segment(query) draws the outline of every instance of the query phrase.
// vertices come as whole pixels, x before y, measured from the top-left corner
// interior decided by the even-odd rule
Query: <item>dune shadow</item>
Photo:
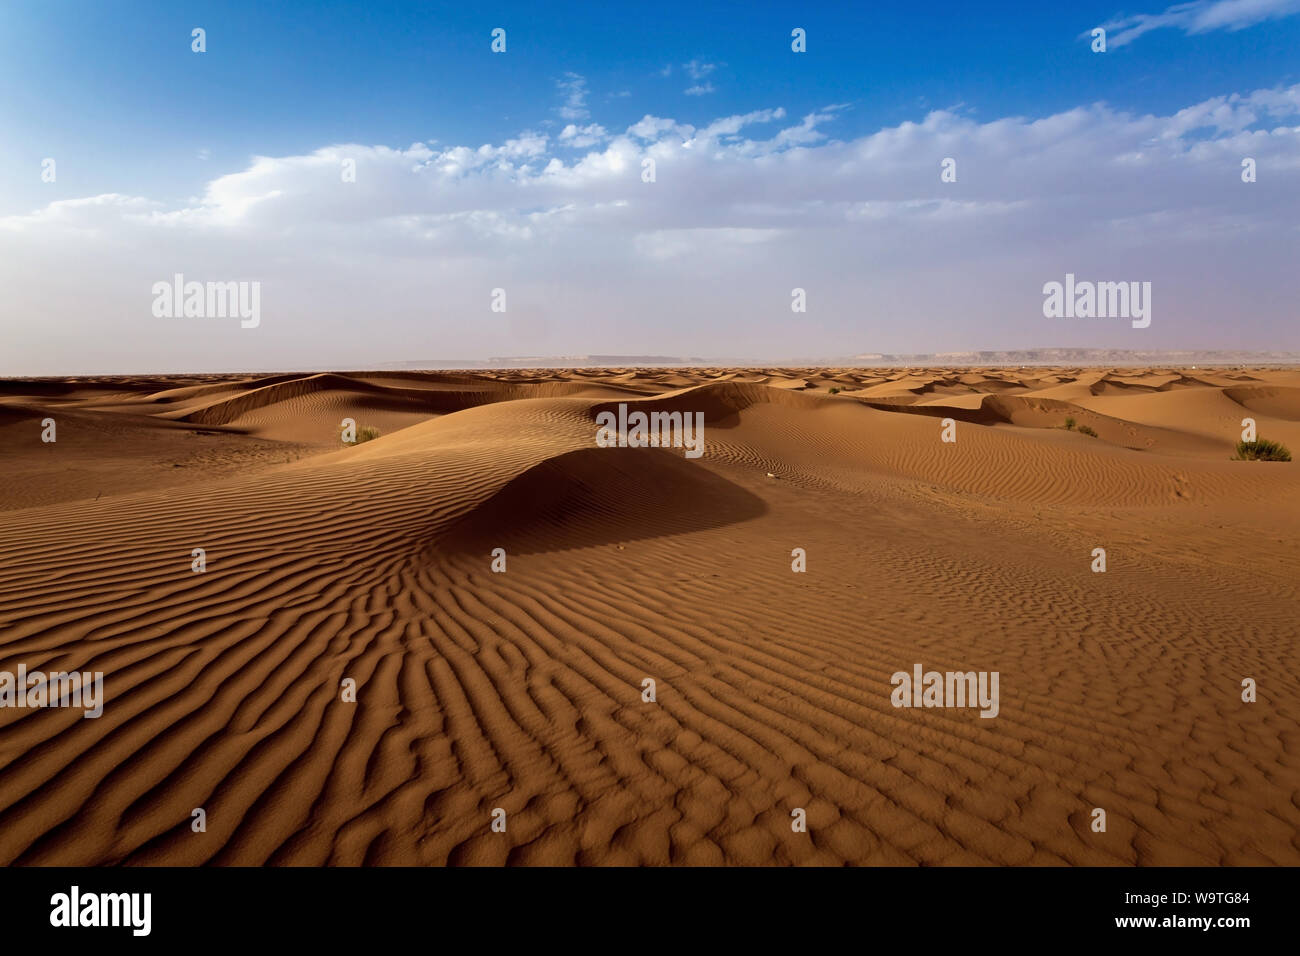
[[[720,527],[758,517],[768,510],[762,499],[710,471],[698,461],[685,458],[678,448],[589,448],[558,455],[523,472],[444,531],[434,545],[441,553],[489,555],[493,548],[504,548],[508,554],[536,554],[660,537]]]

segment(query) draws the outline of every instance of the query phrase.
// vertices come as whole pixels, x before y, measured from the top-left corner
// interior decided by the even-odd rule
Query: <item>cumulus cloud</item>
[[[0,220],[0,271],[9,315],[40,318],[11,323],[0,372],[15,374],[202,368],[259,369],[495,355],[642,352],[770,357],[1056,345],[1123,347],[1296,347],[1294,255],[1300,236],[1300,94],[1300,85],[1216,97],[1164,115],[1134,115],[1097,103],[1042,117],[1003,117],[984,122],[943,109],[860,136],[835,136],[843,108],[831,105],[793,119],[780,106],[720,117],[702,125],[650,114],[620,131],[574,120],[555,137],[527,130],[494,145],[329,145],[304,155],[254,157],[244,168],[213,178],[192,202],[115,194],[64,200]],[[1154,282],[1154,324],[1139,334],[1122,324],[1052,322],[1041,317],[1041,286],[1065,275]],[[179,272],[198,280],[262,281],[262,325],[253,331],[208,320],[156,320],[150,315],[150,286]],[[508,315],[488,309],[492,288],[509,290]],[[807,289],[809,313],[789,312],[793,287]],[[1239,169],[1245,156],[1257,162],[1258,182],[1242,183]],[[940,182],[940,163],[955,158],[957,182]]]
[[[570,123],[563,129],[558,138],[563,143],[574,148],[586,148],[609,139],[605,128],[595,123],[582,127]]]
[[[1149,31],[1165,28],[1177,28],[1190,35],[1221,29],[1236,31],[1270,20],[1282,18],[1300,12],[1300,0],[1194,0],[1174,5],[1157,14],[1141,14],[1117,17],[1101,25],[1107,30],[1107,47],[1119,47],[1129,44]]]

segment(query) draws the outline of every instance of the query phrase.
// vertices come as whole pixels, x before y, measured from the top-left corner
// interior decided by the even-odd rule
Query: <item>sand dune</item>
[[[1222,392],[1226,397],[1252,411],[1257,411],[1270,416],[1292,422],[1300,422],[1300,387],[1278,387],[1257,386],[1253,387],[1234,387],[1224,388]]]
[[[0,383],[0,669],[103,671],[107,702],[97,720],[72,709],[0,709],[0,863],[11,864],[1287,864],[1300,864],[1300,689],[1295,638],[1300,609],[1300,503],[1296,464],[1230,461],[1244,419],[1300,451],[1300,372],[1266,369],[725,369],[717,368],[175,376]],[[927,669],[1000,672],[1001,712],[893,707],[890,676],[919,662]],[[635,411],[703,414],[705,454],[690,460],[677,448],[596,448],[596,416],[623,403]],[[345,416],[381,435],[353,448],[338,441]],[[791,809],[807,810],[808,833],[791,832]],[[1107,833],[1090,830],[1092,808],[1107,809]],[[1241,701],[1242,678],[1258,681],[1259,701]],[[1107,573],[1090,571],[1096,547],[1107,549]],[[489,829],[494,808],[507,811],[506,833]],[[41,442],[42,420],[53,417],[58,442]],[[807,573],[791,571],[793,549],[807,552]],[[207,832],[190,829],[194,808],[206,810]],[[206,572],[191,571],[193,548],[205,549]],[[357,682],[357,702],[340,698],[344,679]],[[949,417],[958,441],[939,440]]]

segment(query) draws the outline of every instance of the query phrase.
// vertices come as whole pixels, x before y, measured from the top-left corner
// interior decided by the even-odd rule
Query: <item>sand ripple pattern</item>
[[[0,511],[0,669],[103,670],[108,702],[99,720],[72,710],[0,710],[0,864],[337,865],[388,864],[1281,864],[1300,864],[1299,536],[1295,470],[1205,454],[1226,401],[1294,445],[1295,383],[1219,373],[982,372],[733,369],[437,376],[402,374],[122,383],[70,392],[12,387],[0,429],[22,428],[51,408],[191,442],[183,428],[289,431],[328,394],[330,413],[390,408],[403,425],[356,449],[321,443],[288,463],[271,458],[239,474]],[[668,449],[594,449],[594,415],[620,401],[706,413],[706,456],[695,463]],[[929,670],[999,670],[1002,711],[894,709],[889,676],[920,661]],[[1092,439],[1054,427],[1059,402],[1121,423]],[[959,411],[957,445],[941,444],[935,407]],[[1173,406],[1195,395],[1208,415],[1180,430]],[[918,410],[888,397],[976,396]],[[1108,548],[1107,574],[1089,572],[1095,546]],[[808,573],[791,573],[792,548],[808,550]],[[1108,832],[1090,832],[1092,807],[1107,809]],[[1240,680],[1258,680],[1259,702],[1241,702]],[[809,833],[791,832],[792,808],[807,809]],[[508,572],[491,572],[491,547],[508,551]],[[207,573],[190,572],[194,547],[207,550]],[[494,807],[507,811],[507,833],[488,829]],[[340,700],[343,679],[356,680],[358,703]],[[640,699],[645,677],[656,680],[657,702]],[[208,815],[205,834],[189,827],[196,807]]]

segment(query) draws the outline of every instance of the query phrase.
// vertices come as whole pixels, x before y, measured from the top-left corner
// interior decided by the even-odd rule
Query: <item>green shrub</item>
[[[1083,434],[1093,437],[1098,437],[1094,429],[1086,425],[1078,425],[1078,431]]]
[[[841,391],[840,387],[836,386],[829,389],[829,394],[837,394]]]
[[[1068,430],[1072,430],[1075,428],[1076,422],[1073,417],[1067,417],[1065,424],[1065,428]]]
[[[1280,443],[1262,439],[1252,442],[1241,441],[1237,445],[1234,460],[1285,461],[1292,461],[1291,455],[1288,449]]]

